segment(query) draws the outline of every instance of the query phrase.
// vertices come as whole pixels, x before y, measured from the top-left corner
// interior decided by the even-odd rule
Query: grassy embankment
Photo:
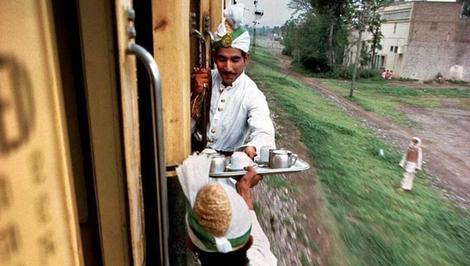
[[[339,235],[342,242],[338,246],[345,248],[341,252],[350,265],[467,265],[470,261],[470,215],[455,207],[431,188],[426,185],[422,175],[417,176],[414,189],[411,193],[401,193],[396,190],[400,182],[402,171],[397,164],[400,158],[400,153],[377,138],[368,130],[361,127],[360,123],[308,88],[279,72],[278,63],[272,56],[258,48],[254,60],[247,72],[258,84],[272,101],[270,105],[272,109],[285,112],[290,120],[294,121],[302,135],[303,141],[308,148],[318,170],[321,186],[329,211],[333,214],[335,235]],[[385,157],[378,156],[378,148],[385,149]],[[306,215],[318,215],[313,213]]]
[[[461,87],[459,88],[410,88],[399,84],[395,84],[382,80],[364,80],[357,81],[358,89],[354,91],[354,96],[351,100],[366,110],[376,113],[393,120],[407,127],[417,127],[415,123],[407,118],[403,111],[398,108],[403,105],[415,107],[438,107],[444,98],[453,98],[459,101],[459,108],[470,108],[470,89]],[[349,96],[350,81],[325,79],[321,82],[333,91],[345,97]]]

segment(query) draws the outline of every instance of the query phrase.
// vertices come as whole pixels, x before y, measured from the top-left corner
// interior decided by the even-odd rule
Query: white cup
[[[217,155],[212,157],[210,168],[210,173],[220,173],[225,171],[226,164],[225,163],[226,161],[225,156],[221,155]]]
[[[234,152],[231,156],[231,163],[230,168],[236,170],[240,170],[247,166],[252,166],[253,164],[253,162],[248,156],[245,152]]]
[[[262,146],[260,149],[259,158],[259,162],[264,163],[265,163],[269,162],[269,158],[270,150],[272,150],[275,148],[272,146]]]

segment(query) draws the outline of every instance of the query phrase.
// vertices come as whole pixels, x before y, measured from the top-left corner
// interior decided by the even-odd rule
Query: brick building
[[[377,68],[382,67],[393,71],[395,77],[400,77],[424,80],[433,79],[439,72],[447,79],[465,80],[470,81],[470,18],[462,15],[463,4],[454,2],[400,1],[391,4],[381,10],[384,21],[381,27],[383,37],[381,41],[381,49],[376,51],[375,64]],[[345,60],[347,64],[354,62],[356,47],[352,46]],[[365,33],[364,40],[369,40],[373,37],[369,33]],[[357,36],[357,32],[353,32],[352,37]],[[370,44],[365,43],[368,47],[370,51]]]

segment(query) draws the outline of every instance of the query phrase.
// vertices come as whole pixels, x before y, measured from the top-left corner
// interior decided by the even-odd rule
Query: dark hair
[[[228,266],[243,266],[248,265],[249,261],[246,254],[253,241],[251,236],[246,245],[239,249],[238,250],[227,253],[207,252],[203,251],[198,248],[192,243],[190,239],[188,239],[188,245],[191,250],[196,253],[200,261],[202,266],[217,266],[221,265]]]

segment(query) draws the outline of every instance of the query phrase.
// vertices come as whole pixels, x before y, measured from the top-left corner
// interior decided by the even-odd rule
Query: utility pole
[[[253,38],[252,49],[252,53],[256,52],[255,51],[256,41],[256,23],[257,23],[254,19],[253,24]]]
[[[257,6],[258,0],[254,0],[254,12],[253,29],[253,38],[252,49],[252,53],[256,52],[255,51],[256,41],[256,25],[260,23],[258,21],[264,14],[265,13],[261,10],[259,10]]]

